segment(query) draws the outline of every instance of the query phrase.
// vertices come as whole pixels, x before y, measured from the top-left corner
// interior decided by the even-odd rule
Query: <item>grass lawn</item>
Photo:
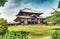
[[[47,26],[35,25],[19,25],[17,26],[9,26],[8,29],[10,31],[21,31],[30,32],[29,37],[31,39],[50,39],[51,37],[51,32],[52,34],[55,30],[52,29],[56,28],[60,28],[60,26]]]

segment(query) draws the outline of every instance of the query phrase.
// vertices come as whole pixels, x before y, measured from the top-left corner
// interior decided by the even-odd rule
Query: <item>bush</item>
[[[52,39],[60,39],[60,30],[56,30],[53,34],[52,32]]]
[[[0,35],[2,35],[6,33],[8,27],[7,26],[7,21],[5,19],[1,18],[0,21]]]
[[[29,32],[21,31],[8,31],[2,39],[28,39]]]

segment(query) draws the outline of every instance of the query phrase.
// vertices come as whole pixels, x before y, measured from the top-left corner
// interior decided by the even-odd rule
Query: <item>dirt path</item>
[[[51,39],[51,36],[46,36],[44,37],[29,37],[29,39]]]
[[[45,36],[47,37],[43,37],[40,39],[51,39],[51,36]]]

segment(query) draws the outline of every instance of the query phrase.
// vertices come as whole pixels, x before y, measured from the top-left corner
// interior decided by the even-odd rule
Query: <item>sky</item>
[[[0,7],[0,11],[1,15],[0,13],[0,18],[4,18],[5,19],[9,22],[13,22],[13,21],[16,17],[16,16],[21,9],[27,8],[31,8],[33,10],[40,11],[44,13],[40,16],[45,17],[52,15],[51,14],[51,12],[55,11],[51,8],[57,9],[58,4],[58,0],[8,0],[8,3],[7,1],[3,7]]]

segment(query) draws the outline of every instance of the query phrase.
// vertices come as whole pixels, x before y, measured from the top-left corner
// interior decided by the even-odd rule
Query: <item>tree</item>
[[[52,16],[49,17],[44,21],[48,22],[52,22],[50,23],[55,25],[56,24],[60,24],[60,11],[54,11],[53,13],[52,11]]]
[[[7,0],[0,0],[0,6],[4,6],[5,2],[7,2]]]
[[[46,17],[48,18],[44,21],[49,22],[50,22],[55,25],[56,24],[60,24],[60,11],[55,10],[56,9],[52,9],[54,10],[56,11],[52,12],[52,16]],[[57,1],[59,1],[58,4],[58,8],[60,8],[60,0]]]
[[[58,4],[58,8],[60,8],[60,0],[57,1],[59,1]]]
[[[60,8],[60,0],[57,1],[59,1],[58,4],[58,8]]]

